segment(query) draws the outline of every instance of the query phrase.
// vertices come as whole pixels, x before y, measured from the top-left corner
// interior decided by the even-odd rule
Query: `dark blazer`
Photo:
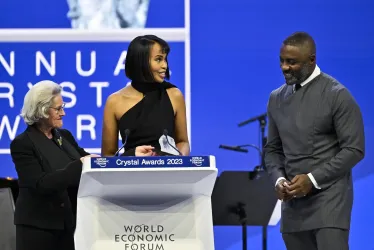
[[[350,230],[353,193],[352,168],[363,159],[365,152],[365,138],[363,118],[359,106],[346,87],[330,76],[323,72],[296,92],[293,92],[293,87],[285,84],[271,93],[268,105],[268,132],[267,143],[265,147],[265,162],[267,171],[275,182],[281,176],[291,181],[296,175],[311,173],[318,186],[313,188],[305,197],[295,198],[282,203],[281,233],[291,233],[324,228],[337,228],[345,230]]]
[[[12,141],[10,147],[11,155],[18,175],[19,189],[19,194],[16,203],[14,222],[16,224],[28,225],[46,229],[54,229],[58,230],[67,227],[75,227],[75,220],[72,211],[72,207],[67,190],[70,187],[78,187],[82,169],[81,157],[89,154],[79,147],[73,136],[68,130],[62,129],[58,129],[54,130],[60,139],[61,145],[48,138],[34,126],[29,126],[26,130]]]

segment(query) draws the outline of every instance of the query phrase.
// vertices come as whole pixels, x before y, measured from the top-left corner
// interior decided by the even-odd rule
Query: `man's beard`
[[[299,84],[306,80],[309,77],[310,73],[310,67],[306,66],[308,65],[304,65],[297,71],[292,71],[292,70],[285,72],[283,72],[285,79],[287,85],[290,85]]]

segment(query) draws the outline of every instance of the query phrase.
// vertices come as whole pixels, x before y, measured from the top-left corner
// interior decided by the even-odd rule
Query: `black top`
[[[68,193],[68,187],[78,188],[82,169],[81,157],[89,154],[80,148],[72,135],[69,131],[64,129],[54,130],[54,140],[48,139],[43,133],[33,126],[29,126],[26,130],[15,138],[12,142],[10,146],[11,155],[18,175],[19,193],[16,203],[14,219],[16,224],[29,225],[45,229],[62,229],[66,227],[74,227],[75,223],[73,211],[75,207],[71,203]]]
[[[177,87],[167,82],[159,83],[146,83],[132,82],[133,87],[144,95],[144,98],[134,106],[127,111],[118,121],[118,126],[122,139],[122,143],[124,143],[126,129],[130,130],[126,146],[124,155],[131,156],[135,156],[135,147],[143,145],[150,145],[160,150],[159,140],[165,129],[168,131],[168,135],[174,138],[175,131],[174,118],[174,110],[168,94],[166,90],[169,88],[174,88]]]

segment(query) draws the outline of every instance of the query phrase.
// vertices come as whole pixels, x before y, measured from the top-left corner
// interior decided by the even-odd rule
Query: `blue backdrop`
[[[1,54],[7,63],[11,64],[11,57],[13,53],[14,63],[14,74],[10,74],[1,66],[0,93],[8,93],[10,87],[14,87],[13,99],[15,104],[7,97],[0,98],[0,104],[3,108],[0,112],[0,134],[2,139],[0,143],[0,149],[9,148],[10,140],[14,138],[15,131],[20,132],[24,130],[26,126],[18,116],[22,107],[24,95],[28,90],[30,85],[44,79],[50,79],[62,84],[64,91],[63,95],[66,106],[66,117],[64,117],[64,126],[72,132],[75,137],[79,140],[81,147],[99,149],[101,146],[102,118],[104,105],[108,95],[125,86],[129,82],[124,73],[124,63],[128,42],[92,43],[20,43],[0,43],[0,65],[1,63]],[[185,75],[184,68],[184,43],[174,42],[170,44],[172,52],[168,58],[171,69],[172,80],[183,92]],[[4,166],[1,171],[1,176],[17,176],[10,160],[9,154],[0,154],[0,160]]]
[[[291,33],[298,30],[306,31],[312,34],[317,44],[317,61],[322,71],[332,75],[348,87],[359,103],[364,117],[366,138],[366,158],[354,168],[355,192],[355,200],[352,218],[351,249],[368,250],[374,248],[371,238],[374,233],[374,201],[371,197],[371,191],[374,187],[373,156],[374,115],[370,108],[373,87],[371,71],[374,67],[374,2],[370,0],[316,0],[312,2],[267,0],[254,2],[245,0],[191,0],[191,52],[192,154],[197,155],[213,154],[217,157],[217,166],[220,171],[234,169],[246,170],[251,169],[258,164],[258,155],[254,150],[247,154],[224,151],[218,148],[219,144],[237,144],[258,143],[258,123],[253,123],[238,129],[237,124],[241,121],[264,112],[270,91],[284,82],[279,67],[279,50],[282,40]],[[0,82],[11,81],[16,87],[16,108],[10,109],[7,99],[0,99],[0,120],[5,114],[14,118],[19,110],[28,81],[34,82],[43,78],[35,76],[35,66],[32,60],[27,64],[28,58],[38,50],[45,52],[54,49],[59,57],[55,81],[73,81],[76,85],[76,92],[79,103],[74,108],[67,110],[66,125],[74,131],[77,114],[86,114],[91,105],[95,106],[96,90],[88,87],[89,81],[109,81],[112,87],[103,89],[103,101],[113,91],[122,87],[128,81],[122,76],[113,77],[113,69],[122,50],[127,48],[127,43],[54,45],[46,44],[9,44],[0,44],[0,51],[6,58],[12,49],[22,58],[18,59],[16,76],[10,78],[0,63]],[[41,0],[35,1],[7,0],[0,2],[0,28],[63,28],[71,25],[65,16],[68,10],[66,2]],[[184,27],[183,0],[151,0],[148,18],[147,27]],[[89,51],[94,50],[103,55],[98,56],[98,73],[89,79],[81,77],[74,72],[74,54],[79,48],[87,59]],[[241,249],[241,229],[232,227],[215,227],[216,250],[231,249]],[[171,67],[179,73],[172,76],[172,81],[180,87],[184,87],[183,64],[183,43],[174,43],[171,58]],[[269,228],[268,249],[285,250],[278,227]],[[248,240],[252,249],[261,249],[261,228],[249,228]],[[10,161],[4,158],[0,159],[2,163],[0,175],[14,174]],[[9,144],[8,134],[4,132],[1,138],[1,149]],[[94,115],[101,127],[101,108],[95,108]],[[85,146],[90,143],[89,134],[83,134],[84,138],[82,142]],[[100,139],[100,128],[96,135]],[[82,97],[87,97],[89,101],[84,101]]]

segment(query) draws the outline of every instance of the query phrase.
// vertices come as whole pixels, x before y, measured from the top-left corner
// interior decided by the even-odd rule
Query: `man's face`
[[[305,80],[311,75],[314,69],[315,59],[315,55],[310,54],[308,49],[302,47],[287,45],[282,45],[280,53],[280,65],[285,78],[286,84],[290,85],[302,83]]]

